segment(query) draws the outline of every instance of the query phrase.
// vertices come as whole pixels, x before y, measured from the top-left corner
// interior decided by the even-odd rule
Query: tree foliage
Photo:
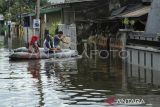
[[[0,13],[3,14],[4,14],[7,9],[7,6],[5,0],[0,0]]]
[[[0,0],[0,13],[4,15],[6,20],[10,20],[18,22],[20,21],[20,17],[22,13],[26,13],[31,12],[35,10],[36,2],[38,0]],[[41,0],[41,6],[47,5],[48,4],[48,0]]]
[[[49,30],[51,35],[53,36],[57,33],[56,30],[58,27],[59,22],[60,24],[60,20],[58,19],[56,19],[52,24]]]

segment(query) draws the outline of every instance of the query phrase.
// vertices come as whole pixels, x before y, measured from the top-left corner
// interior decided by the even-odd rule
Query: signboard
[[[33,28],[40,28],[40,19],[33,19]]]

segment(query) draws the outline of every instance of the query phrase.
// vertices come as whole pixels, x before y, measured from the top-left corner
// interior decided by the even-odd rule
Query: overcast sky
[[[51,2],[57,3],[64,2],[64,0],[48,0]]]

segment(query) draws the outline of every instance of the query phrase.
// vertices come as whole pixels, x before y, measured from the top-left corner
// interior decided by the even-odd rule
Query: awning
[[[55,12],[61,11],[61,8],[50,8],[46,9],[42,9],[40,10],[40,14],[54,13]],[[30,13],[26,14],[28,13],[24,14],[23,13],[22,17],[31,16],[35,16],[37,14],[35,13]]]
[[[94,1],[96,0],[67,0],[64,2],[68,3],[72,3],[81,2]]]
[[[55,12],[61,11],[61,8],[50,8],[48,9],[42,9],[40,13],[43,14]]]
[[[111,16],[115,16],[120,14],[128,7],[126,6],[125,6],[121,8],[116,10],[111,13]]]
[[[151,8],[150,6],[145,6],[145,7],[132,11],[131,12],[123,13],[117,17],[123,17],[121,18],[130,17],[139,17],[149,13],[149,12]]]
[[[122,13],[121,14],[109,17],[109,19],[110,19],[113,20],[111,19],[122,18],[126,18],[135,17],[133,18],[138,17],[139,17],[149,13],[149,12],[151,8],[151,6],[143,6],[143,7],[136,9],[126,12]]]

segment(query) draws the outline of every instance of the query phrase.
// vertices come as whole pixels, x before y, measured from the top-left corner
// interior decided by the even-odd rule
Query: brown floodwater
[[[129,70],[130,67],[137,68],[133,65],[125,65],[128,67],[123,67],[122,60],[117,57],[113,57],[109,59],[98,59],[100,58],[92,59],[87,59],[83,58],[79,59],[77,58],[55,59],[57,60],[52,59],[23,61],[9,61],[8,57],[10,53],[7,48],[4,48],[4,46],[1,46],[0,51],[0,107],[85,107],[109,107],[113,106],[122,107],[127,107],[131,104],[121,104],[111,105],[106,102],[107,98],[114,96],[118,99],[123,98],[140,99],[144,99],[146,104],[140,105],[133,105],[131,106],[142,107],[146,106],[153,107],[159,107],[160,103],[160,86],[159,80],[155,81],[154,76],[159,75],[158,71],[148,71],[155,75],[148,77],[148,75],[145,79],[145,75],[139,75],[139,72]]]

